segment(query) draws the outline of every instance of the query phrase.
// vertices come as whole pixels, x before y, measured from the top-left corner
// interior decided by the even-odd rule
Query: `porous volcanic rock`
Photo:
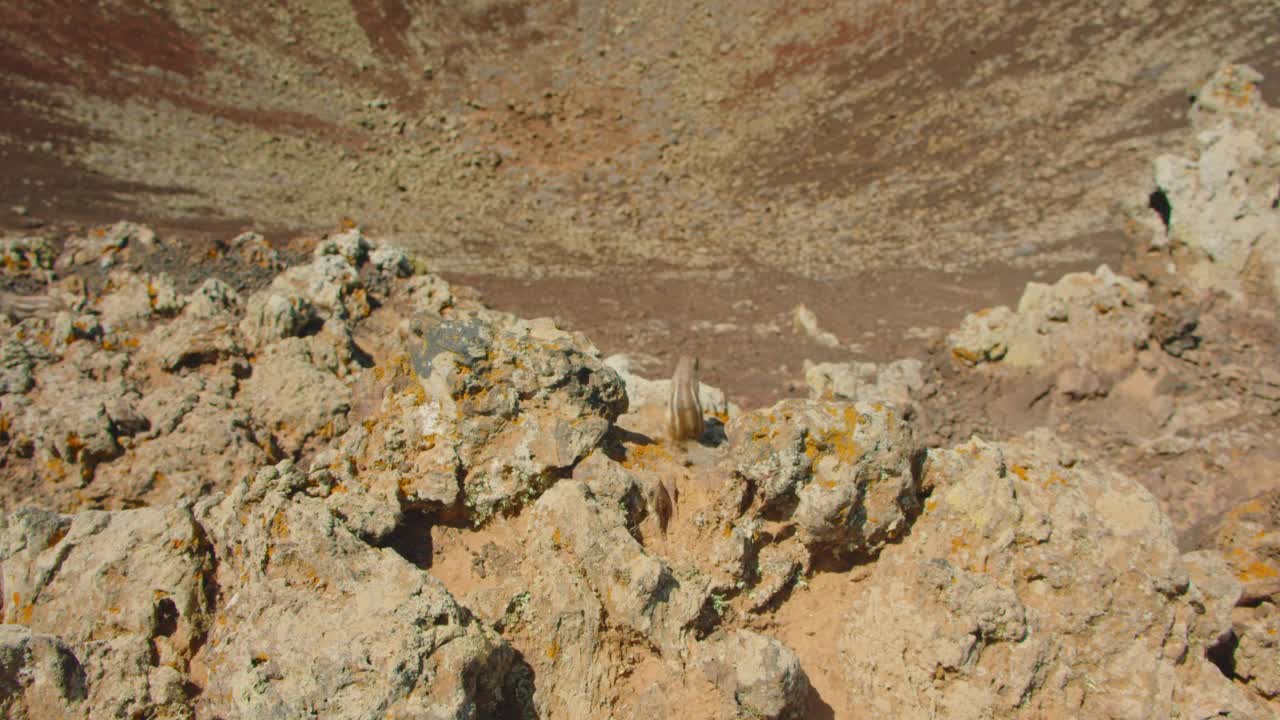
[[[896,409],[881,403],[854,403],[835,401],[783,401],[768,409],[747,413],[731,422],[728,428],[735,482],[747,484],[754,508],[750,516],[781,514],[794,523],[796,540],[813,553],[828,553],[838,556],[872,556],[890,541],[901,537],[918,506],[919,469],[912,460],[918,455],[910,426],[901,420]]]
[[[1033,282],[1028,284],[1015,310],[1000,306],[968,315],[957,330],[947,338],[954,358],[969,365],[997,362],[1010,366],[1034,368],[1071,362],[1084,362],[1101,370],[1124,368],[1131,363],[1138,346],[1149,336],[1152,307],[1145,302],[1147,291],[1145,285],[1102,266],[1093,273],[1070,273],[1052,285]]]
[[[1262,76],[1247,65],[1225,65],[1198,91],[1191,114],[1197,155],[1194,159],[1162,154],[1153,163],[1153,206],[1159,203],[1162,223],[1154,228],[1153,242],[1159,246],[1173,244],[1189,251],[1185,276],[1196,289],[1223,291],[1238,302],[1251,298],[1269,298],[1263,306],[1273,306],[1280,293],[1280,154],[1280,111],[1264,103],[1259,86]]]
[[[932,494],[904,543],[886,549],[848,603],[841,645],[851,703],[879,716],[1021,717],[1028,715],[1092,717],[1204,717],[1226,712],[1250,717],[1258,710],[1206,657],[1205,639],[1215,635],[1219,621],[1205,615],[1204,589],[1193,584],[1174,542],[1172,527],[1152,496],[1133,480],[1105,469],[1076,463],[1047,432],[1004,443],[989,443],[976,439],[949,450],[930,451],[923,482]]]

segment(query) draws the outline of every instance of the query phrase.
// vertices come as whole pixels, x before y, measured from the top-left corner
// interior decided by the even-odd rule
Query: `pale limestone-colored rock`
[[[254,420],[266,428],[284,453],[291,455],[298,453],[312,437],[323,440],[339,435],[347,430],[346,412],[350,409],[350,389],[335,373],[338,360],[332,356],[332,345],[317,337],[307,338],[287,338],[268,346],[257,358],[252,376],[242,382],[242,393],[251,401],[246,405]]]
[[[840,341],[835,335],[822,329],[819,325],[815,314],[804,305],[800,304],[794,307],[792,312],[794,333],[806,335],[822,347],[835,348],[840,347]]]
[[[1198,156],[1194,159],[1163,155],[1153,161],[1153,189],[1162,194],[1169,207],[1167,226],[1161,228],[1160,242],[1184,246],[1196,253],[1188,274],[1192,284],[1203,290],[1222,290],[1238,302],[1258,293],[1271,294],[1271,304],[1280,296],[1280,210],[1276,206],[1276,187],[1280,180],[1280,111],[1264,104],[1259,87],[1261,76],[1248,66],[1226,65],[1198,91],[1191,115],[1197,133]]]
[[[33,370],[36,360],[26,345],[19,340],[12,338],[7,338],[0,342],[0,394],[19,393],[25,393],[35,385]]]
[[[1280,601],[1280,490],[1273,489],[1262,493],[1228,510],[1216,524],[1209,535],[1209,541],[1225,558],[1233,576],[1242,584],[1242,597],[1246,602],[1253,603],[1268,597],[1274,602]]]
[[[885,364],[863,362],[841,363],[812,363],[806,360],[804,364],[805,380],[811,399],[837,399],[855,401],[882,401],[904,408],[911,403],[915,394],[923,388],[922,362],[914,359],[903,359]]]
[[[268,460],[267,454],[257,442],[249,412],[221,392],[216,385],[199,390],[181,387],[175,390],[176,402],[168,406],[146,405],[140,409],[155,418],[154,435],[122,457],[98,468],[93,483],[86,492],[111,508],[138,503],[165,505],[229,489],[241,478]]]
[[[1008,366],[1032,368],[1068,363],[1077,364],[1086,359],[1093,368],[1104,373],[1118,371],[1131,364],[1137,349],[1149,335],[1153,307],[1145,302],[1147,290],[1141,283],[1115,274],[1104,265],[1093,273],[1073,273],[1065,275],[1055,284],[1028,283],[1016,311],[1002,306],[967,315],[957,330],[947,337],[953,357],[968,365],[999,361]]]
[[[208,278],[187,297],[182,316],[189,320],[209,320],[238,315],[242,308],[242,301],[235,289],[217,278]]]
[[[250,231],[241,234],[230,240],[228,244],[240,257],[246,263],[260,267],[276,270],[282,269],[284,264],[277,253],[260,233]]]
[[[341,256],[351,267],[360,267],[368,258],[370,249],[375,246],[362,233],[359,229],[354,228],[326,238],[318,243],[313,253],[313,257],[318,259],[328,255],[334,255]]]
[[[333,316],[342,319],[359,319],[367,316],[370,310],[363,286],[356,266],[351,264],[344,255],[336,254],[321,254],[318,249],[317,254],[311,263],[287,269],[272,281],[271,290],[283,293],[296,292],[321,311],[326,317]]]
[[[159,325],[140,341],[140,356],[146,360],[155,363],[167,371],[221,361],[227,358],[243,355],[244,349],[239,342],[235,317],[228,314],[206,318],[187,317],[185,313],[173,321]]]
[[[608,665],[612,652],[607,635],[619,632],[639,637],[665,659],[678,660],[709,597],[706,579],[678,579],[663,561],[651,555],[627,532],[621,507],[594,495],[585,483],[568,479],[553,486],[535,502],[523,564],[531,598],[525,618],[545,652],[526,657],[539,681],[535,698],[538,707],[550,717],[589,717],[608,710],[618,678]]]
[[[1133,480],[1103,469],[1059,462],[1062,452],[1048,433],[1037,433],[1000,445],[976,439],[950,450],[930,451],[924,486],[933,489],[923,512],[902,544],[887,548],[850,599],[841,644],[843,671],[852,703],[872,715],[908,718],[1105,717],[1204,717],[1223,712],[1251,718],[1258,708],[1206,659],[1204,641],[1214,623],[1204,621],[1201,593],[1194,588],[1175,545],[1172,528],[1153,497]]]
[[[224,499],[200,504],[195,514],[206,529],[219,557],[217,619],[192,667],[191,679],[204,688],[196,702],[199,717],[300,717],[312,712],[321,717],[461,718],[492,717],[500,700],[513,654],[506,644],[458,605],[439,582],[388,548],[372,548],[352,534],[328,509],[322,496],[326,491],[287,463],[263,470]]]
[[[741,716],[754,718],[795,719],[806,717],[809,681],[795,654],[778,640],[747,630],[738,630],[712,637],[699,644],[695,663],[702,671],[727,697]]]
[[[17,511],[0,522],[0,570],[4,590],[3,615],[5,622],[23,624],[35,632],[56,634],[71,645],[84,668],[89,718],[185,714],[186,694],[158,693],[161,702],[152,701],[151,672],[164,666],[184,675],[210,624],[213,557],[202,532],[186,509],[171,508],[164,510],[146,508],[112,513],[92,511],[67,516],[31,509]],[[165,672],[154,677],[164,681]]]
[[[99,227],[90,231],[86,237],[73,237],[68,239],[63,253],[55,262],[55,267],[62,270],[69,270],[75,266],[96,263],[104,267],[109,267],[117,261],[118,256],[131,247],[149,248],[157,245],[157,237],[153,230],[145,226],[126,221],[121,221],[109,226]]]
[[[1235,675],[1253,691],[1262,697],[1273,701],[1280,698],[1280,664],[1277,660],[1280,655],[1280,609],[1274,603],[1265,602],[1255,607],[1238,608],[1234,617],[1233,630],[1237,639],[1237,645],[1232,658]]]
[[[406,386],[406,400],[387,399],[392,425],[410,424],[403,447],[389,447],[380,442],[371,442],[369,452],[389,467],[414,462],[429,475],[463,477],[461,500],[473,522],[482,523],[495,512],[513,510],[539,494],[554,479],[552,470],[570,467],[598,445],[613,421],[627,409],[627,399],[619,377],[598,359],[596,350],[581,336],[559,330],[548,321],[509,321],[493,313],[437,323],[427,329],[425,339],[411,349],[413,382]],[[400,403],[407,401],[416,409],[405,413]]]
[[[254,293],[249,297],[244,318],[239,322],[239,329],[249,349],[259,349],[285,338],[297,336],[319,319],[315,309],[299,292],[290,289],[280,290],[268,289]]]
[[[406,298],[411,317],[439,317],[443,311],[453,306],[456,301],[449,283],[436,275],[414,275],[395,287],[397,295]]]
[[[124,271],[114,271],[109,275],[107,289],[97,304],[103,323],[110,329],[138,327],[153,315],[153,307],[149,279],[135,273]]]
[[[787,400],[768,408],[745,414],[729,424],[728,433],[732,461],[737,475],[753,485],[760,512],[782,507],[796,527],[796,539],[812,552],[829,552],[840,555],[871,555],[906,531],[908,518],[918,507],[919,478],[911,460],[917,452],[910,427],[898,417],[894,409],[883,404]]]
[[[117,438],[135,429],[130,421],[136,413],[130,409],[138,399],[136,391],[122,376],[122,369],[127,360],[122,354],[98,351],[83,345],[69,352],[67,360],[40,369],[36,374],[37,395],[23,413],[14,418],[11,433],[19,444],[27,445],[44,461],[51,471],[67,464],[77,466],[84,477],[89,477],[97,465],[116,457],[124,451]]]
[[[413,272],[412,262],[404,250],[388,243],[383,243],[369,254],[369,260],[376,270],[391,277],[404,278],[409,277]]]
[[[1195,626],[1200,630],[1193,640],[1200,647],[1211,648],[1226,641],[1232,629],[1232,611],[1241,596],[1242,586],[1220,553],[1214,550],[1201,550],[1185,553],[1182,557],[1195,592],[1199,593],[1204,609],[1203,617]]]

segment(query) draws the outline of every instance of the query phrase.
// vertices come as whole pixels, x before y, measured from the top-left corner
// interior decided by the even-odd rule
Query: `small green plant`
[[[728,605],[726,598],[723,593],[712,593],[710,597],[713,611],[715,612],[717,616],[723,618]]]

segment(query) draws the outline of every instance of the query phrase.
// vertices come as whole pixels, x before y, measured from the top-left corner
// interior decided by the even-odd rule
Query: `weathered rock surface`
[[[937,712],[952,717],[1009,717],[1033,715],[1096,717],[1204,717],[1227,712],[1248,718],[1257,710],[1206,658],[1203,639],[1216,633],[1213,617],[1206,620],[1202,590],[1191,582],[1176,547],[1171,526],[1151,495],[1130,479],[1105,470],[1060,463],[1061,452],[1049,435],[1035,435],[1000,445],[975,440],[952,449],[930,452],[924,483],[931,493],[923,513],[902,545],[886,549],[850,602],[841,646],[851,702],[878,716],[927,717]]]
[[[836,399],[853,401],[884,402],[902,408],[909,406],[915,397],[924,387],[921,361],[913,359],[904,359],[881,365],[866,362],[805,364],[805,381],[812,399]]]
[[[813,553],[828,552],[838,556],[872,555],[905,532],[911,515],[917,510],[920,477],[912,459],[917,453],[910,427],[899,418],[896,410],[881,403],[852,403],[833,401],[784,401],[768,409],[748,413],[730,423],[728,430],[733,466],[739,481],[747,483],[757,514],[778,513],[794,523],[796,539]]]
[[[289,269],[260,235],[247,233],[214,248],[217,256],[278,275],[204,278],[135,261],[166,244],[141,226],[122,224],[72,240],[56,263],[37,242],[0,244],[12,282],[43,284],[51,305],[0,319],[0,427],[6,473],[0,541],[0,711],[14,717],[603,717],[1022,716],[1145,717],[1262,716],[1277,703],[1275,492],[1232,509],[1185,555],[1157,499],[1089,451],[1174,484],[1195,458],[1214,487],[1257,494],[1257,477],[1237,478],[1241,447],[1262,476],[1280,379],[1270,372],[1273,215],[1275,121],[1239,68],[1207,85],[1193,110],[1202,148],[1197,161],[1156,163],[1169,221],[1135,280],[1102,268],[1027,287],[1017,307],[978,312],[948,337],[941,364],[834,362],[805,368],[812,397],[742,414],[716,388],[699,387],[710,429],[695,443],[668,443],[657,432],[670,388],[601,357],[585,336],[475,307],[464,290],[417,269],[405,252],[351,230],[320,238],[311,254]],[[949,440],[926,452],[920,437],[962,437],[1010,407],[1062,434],[1097,438],[1083,451],[1041,431],[1007,440]],[[1211,484],[1160,494],[1175,515]],[[795,607],[814,609],[807,634],[776,621]],[[1223,291],[1240,303],[1184,292],[1184,269],[1197,289]],[[980,389],[953,410],[947,382]],[[77,267],[95,281],[46,280]],[[801,312],[799,328],[820,337],[813,314]],[[32,500],[73,514],[14,507]]]
[[[720,636],[714,636],[700,645],[700,657],[697,661],[703,671],[735,704],[739,713],[748,717],[779,719],[804,717],[806,697],[809,689],[808,679],[793,652],[777,640],[748,631],[737,631]]]
[[[68,517],[34,509],[20,511],[3,519],[0,576],[3,580],[3,621],[23,625],[35,633],[54,635],[69,644],[83,669],[83,684],[89,717],[137,716],[157,713],[179,717],[188,700],[182,686],[192,658],[203,642],[213,604],[213,552],[187,509],[141,509],[111,513],[91,511]]]
[[[491,312],[433,322],[387,369],[378,371],[389,390],[384,396],[379,417],[355,432],[369,436],[361,441],[360,465],[375,470],[363,481],[367,486],[397,488],[409,506],[462,514],[472,523],[481,525],[498,512],[513,512],[534,498],[600,443],[613,421],[628,408],[624,386],[615,373],[599,360],[597,351],[581,336],[563,332],[547,321],[512,320]]]
[[[505,643],[458,605],[439,582],[389,549],[372,548],[344,527],[328,508],[323,498],[332,488],[315,484],[288,462],[259,472],[253,480],[240,484],[224,501],[203,503],[196,513],[219,557],[216,579],[219,589],[217,613],[206,641],[192,665],[191,680],[203,689],[197,704],[198,715],[210,717],[295,717],[309,713],[339,717],[426,717],[471,718],[491,716],[502,698],[502,684],[513,655]]]
[[[1202,290],[1221,290],[1239,302],[1257,296],[1269,297],[1271,307],[1280,296],[1280,211],[1276,186],[1280,183],[1280,111],[1265,104],[1258,86],[1263,77],[1247,65],[1226,65],[1198,91],[1191,115],[1198,155],[1194,160],[1165,154],[1153,162],[1155,193],[1162,205],[1162,226],[1155,229],[1156,244],[1184,246],[1191,254],[1186,274],[1192,285]]]
[[[30,629],[21,625],[1,624],[0,629],[0,714],[7,718],[50,718],[83,716],[86,691],[84,669],[68,645],[57,636],[32,633]]]
[[[1147,338],[1153,309],[1145,302],[1147,291],[1144,285],[1102,266],[1093,273],[1071,273],[1052,285],[1031,282],[1027,285],[1016,310],[1001,306],[968,315],[959,329],[948,337],[952,356],[969,365],[1001,361],[1008,366],[1032,368],[1063,364],[1087,365],[1102,371],[1123,368],[1130,364],[1139,345]]]

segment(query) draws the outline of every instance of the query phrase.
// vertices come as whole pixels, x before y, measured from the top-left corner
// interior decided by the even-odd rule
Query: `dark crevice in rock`
[[[1148,203],[1149,208],[1153,210],[1159,215],[1166,230],[1169,228],[1172,209],[1167,196],[1162,190],[1158,189],[1149,194]]]
[[[427,570],[431,568],[433,557],[433,547],[431,535],[434,515],[424,510],[410,510],[404,512],[401,521],[385,540],[384,546],[388,547],[419,569]]]
[[[501,703],[497,705],[492,716],[496,720],[533,720],[539,716],[534,700],[536,688],[536,678],[534,670],[519,651],[512,648],[514,659],[504,679]]]
[[[1238,646],[1239,640],[1234,631],[1229,631],[1216,643],[1205,650],[1205,657],[1214,665],[1228,678],[1235,678],[1235,653]]]

